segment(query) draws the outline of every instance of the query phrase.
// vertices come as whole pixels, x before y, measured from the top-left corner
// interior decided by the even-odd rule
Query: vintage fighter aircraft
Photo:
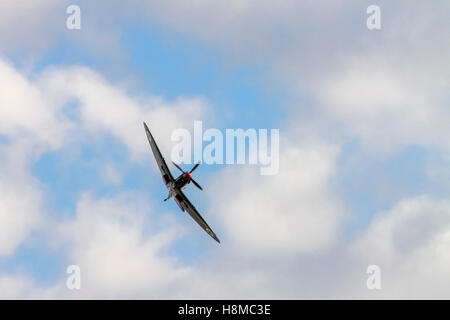
[[[186,172],[179,167],[176,163],[172,163],[183,173],[178,178],[174,179],[158,147],[146,123],[144,122],[145,131],[153,153],[162,176],[163,181],[167,188],[169,193],[165,201],[173,197],[182,211],[187,211],[194,220],[215,240],[220,243],[218,238],[188,199],[182,191],[187,185],[191,182],[201,190],[203,190],[199,184],[192,178],[191,174],[201,163],[197,163],[189,172]]]

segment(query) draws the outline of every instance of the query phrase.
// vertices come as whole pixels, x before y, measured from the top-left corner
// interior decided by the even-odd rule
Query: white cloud
[[[68,258],[81,265],[86,277],[83,291],[72,294],[65,289],[64,281],[49,289],[36,289],[36,297],[186,297],[234,297],[375,297],[448,297],[448,202],[427,197],[399,201],[391,210],[381,214],[349,249],[337,237],[342,220],[342,209],[331,188],[338,148],[326,140],[309,144],[293,143],[282,149],[280,175],[262,178],[250,169],[230,168],[221,177],[214,193],[216,202],[211,211],[223,232],[227,248],[208,263],[185,267],[160,253],[174,239],[170,231],[147,233],[141,228],[146,219],[139,214],[148,210],[144,207],[130,205],[135,199],[97,199],[87,196],[80,200],[75,221],[68,224],[66,241],[72,246]],[[406,145],[422,144],[439,150],[448,146],[449,136],[447,104],[449,71],[447,61],[449,46],[440,40],[448,37],[448,19],[441,7],[449,2],[402,6],[383,15],[382,31],[370,34],[365,27],[365,7],[351,2],[339,10],[339,1],[298,3],[290,0],[274,7],[273,3],[257,1],[221,2],[197,1],[187,4],[176,1],[149,2],[151,19],[220,48],[228,54],[264,62],[264,66],[302,97],[290,112],[290,119],[303,130],[310,124],[302,123],[309,112],[314,113],[313,136],[320,132],[334,141],[350,136],[359,138],[376,154],[381,150],[396,151]],[[39,203],[38,185],[29,175],[26,166],[48,148],[56,149],[75,139],[96,139],[108,134],[122,142],[137,159],[149,154],[141,122],[148,121],[157,138],[168,137],[172,128],[192,125],[191,119],[204,117],[206,103],[201,99],[183,99],[170,103],[154,97],[136,97],[87,68],[77,67],[50,70],[29,80],[6,63],[0,61],[0,106],[16,106],[0,109],[1,133],[22,143],[29,141],[29,149],[20,148],[13,151],[20,166],[11,165],[23,179],[12,176],[0,188],[7,196],[25,189],[20,207],[15,197],[0,198],[5,227],[16,231],[2,251],[10,254],[40,222],[39,209],[27,207],[31,203]],[[382,265],[383,289],[378,295],[365,289],[365,266],[373,263]],[[5,277],[0,282],[16,296],[30,289],[28,282],[21,278]],[[64,105],[76,101],[75,116],[68,116]],[[11,218],[13,211],[25,213],[14,223]],[[439,172],[434,174],[435,179],[443,180]],[[288,259],[277,262],[280,254]],[[168,145],[161,143],[166,155]]]
[[[49,103],[46,92],[37,87],[36,83],[29,80],[8,63],[0,59],[0,134],[6,135],[12,137],[17,137],[26,136],[42,146],[55,148],[60,146],[62,140],[67,129],[67,121],[61,113],[61,106],[56,105]]]
[[[65,22],[66,16],[65,9],[69,1],[49,0],[34,1],[20,0],[5,0],[0,3],[0,50],[2,52],[15,50],[21,48],[27,48],[39,51],[46,50],[50,44],[54,39],[53,35],[60,35],[65,29]]]
[[[60,278],[55,285],[45,286],[37,284],[28,277],[21,275],[13,276],[5,275],[0,277],[0,289],[7,290],[3,298],[50,299],[129,298],[154,299],[171,297],[181,287],[181,283],[188,283],[192,269],[185,266],[177,259],[167,254],[167,248],[184,231],[175,222],[171,215],[155,215],[143,195],[124,193],[112,198],[96,198],[86,192],[78,201],[75,217],[54,225],[52,240],[57,242],[60,249],[64,250],[66,265],[78,265],[81,271],[81,290],[69,290],[65,284],[69,275],[62,270]]]
[[[382,290],[378,293],[378,297],[389,298],[447,298],[450,294],[450,278],[448,272],[450,265],[450,201],[435,199],[428,196],[421,196],[414,198],[401,200],[390,210],[378,214],[369,227],[351,247],[351,253],[353,257],[357,257],[362,265],[376,264],[381,267],[382,275]],[[366,290],[360,290],[359,295],[367,297],[373,296]]]
[[[441,148],[449,148],[448,101],[450,70],[447,62],[450,52],[450,46],[441,40],[449,37],[449,20],[445,13],[449,5],[447,1],[437,1],[432,4],[411,3],[403,0],[394,5],[388,2],[380,3],[382,14],[382,31],[371,32],[366,27],[366,10],[371,2],[330,0],[319,3],[311,1],[282,1],[275,5],[270,1],[223,1],[213,2],[200,0],[187,4],[182,1],[174,1],[152,1],[145,4],[151,10],[142,10],[150,21],[154,21],[200,40],[219,49],[227,55],[250,63],[263,64],[269,79],[269,88],[276,81],[292,90],[298,97],[289,111],[295,124],[301,123],[303,128],[314,125],[314,130],[321,132],[325,135],[343,139],[353,137],[361,139],[364,145],[375,154],[389,154],[409,145],[422,145]]]
[[[100,75],[87,68],[81,67],[74,67],[63,70],[48,70],[39,84],[58,105],[72,101],[79,104],[77,108],[77,115],[80,119],[80,130],[91,135],[99,134],[106,132],[118,139],[130,149],[132,158],[141,159],[149,154],[148,143],[144,134],[142,122],[146,121],[156,139],[160,137],[167,137],[167,142],[173,129],[180,128],[190,128],[193,124],[193,120],[205,118],[207,102],[201,98],[192,98],[188,99],[181,97],[174,102],[167,102],[158,97],[139,97],[131,98],[124,89],[113,85]],[[168,154],[169,144],[160,144],[164,154]]]
[[[103,171],[103,177],[106,182],[111,184],[114,185],[120,185],[123,179],[121,172],[112,164],[110,163],[104,166]]]
[[[340,14],[346,13],[346,8],[342,0],[317,1],[302,1],[288,0],[275,2],[268,0],[220,0],[212,2],[207,0],[196,0],[188,3],[177,0],[164,0],[162,1],[136,1],[134,6],[138,8],[139,15],[151,23],[156,23],[185,35],[198,39],[221,50],[239,61],[243,58],[246,62],[265,61],[269,58],[271,65],[264,65],[271,68],[274,61],[280,58],[286,50],[292,51],[292,45],[297,46],[299,38],[309,38],[308,34],[312,33],[315,40],[317,32],[325,32],[329,21],[340,20],[335,11],[341,7],[345,8]],[[301,57],[305,51],[309,51],[302,41],[302,50],[296,58]],[[344,1],[347,6],[349,1]]]
[[[5,61],[0,60],[0,134],[7,139],[0,147],[1,168],[0,197],[0,255],[11,255],[32,231],[42,226],[46,215],[42,203],[42,187],[30,172],[30,166],[49,150],[59,150],[64,146],[92,140],[109,134],[123,143],[130,152],[130,158],[149,159],[151,155],[141,121],[147,121],[154,132],[155,137],[166,137],[169,142],[170,130],[179,127],[188,127],[192,125],[193,120],[201,118],[206,108],[206,102],[200,98],[187,99],[181,98],[173,103],[169,103],[157,97],[139,99],[130,97],[124,90],[109,83],[99,75],[87,68],[51,69],[29,79]],[[164,143],[162,149],[168,155],[169,143]],[[77,101],[79,105],[69,106]],[[119,181],[116,174],[113,181]],[[111,170],[108,177],[112,177]],[[152,166],[156,172],[156,166]]]
[[[0,299],[21,299],[35,289],[33,280],[25,276],[17,275],[0,275]]]
[[[0,157],[1,161],[0,172],[0,255],[12,255],[15,250],[27,237],[33,231],[40,227],[45,216],[42,211],[41,186],[29,173],[29,165],[40,156],[43,150],[57,147],[61,142],[61,133],[65,127],[58,122],[56,109],[46,105],[45,99],[41,93],[35,86],[8,64],[0,59],[0,134],[6,138],[3,144],[0,144]]]
[[[347,246],[329,244],[328,250],[300,251],[281,256],[275,252],[254,252],[250,254],[244,242],[237,243],[228,237],[224,245],[206,259],[201,259],[189,267],[166,253],[165,249],[173,243],[180,229],[168,227],[174,223],[157,219],[141,196],[124,194],[114,198],[97,199],[86,193],[78,202],[76,217],[60,226],[59,241],[67,244],[67,263],[80,265],[82,273],[82,290],[69,291],[65,286],[66,275],[53,287],[39,287],[26,277],[0,277],[0,287],[12,286],[7,298],[142,298],[249,298],[268,299],[291,298],[443,298],[449,295],[448,286],[450,279],[447,272],[450,265],[449,247],[450,243],[450,203],[445,200],[432,199],[428,196],[402,200],[388,211],[379,213],[369,227],[354,241]],[[366,266],[376,264],[381,267],[382,291],[371,291],[366,288]],[[279,243],[279,239],[268,233],[269,227],[258,226],[258,232]],[[262,246],[266,246],[268,241],[259,237]]]
[[[164,254],[164,249],[173,242],[179,231],[177,227],[165,227],[157,215],[149,214],[149,207],[140,197],[131,195],[123,195],[110,199],[96,199],[86,194],[78,201],[76,218],[62,226],[61,232],[62,240],[68,242],[68,263],[80,266],[82,278],[82,289],[78,291],[69,291],[62,284],[59,289],[60,297],[107,298],[125,298],[131,296],[145,298],[160,298],[167,295],[166,290],[189,273],[189,269],[183,266],[177,267],[177,260]]]
[[[93,48],[108,32],[114,39],[117,30],[114,26],[122,23],[131,17],[139,17],[201,40],[240,60],[244,58],[253,63],[261,62],[267,67],[269,77],[294,90],[302,102],[305,97],[312,97],[312,105],[296,102],[292,111],[298,113],[298,118],[305,119],[311,111],[315,116],[316,129],[328,133],[331,126],[334,136],[361,138],[368,149],[389,152],[410,144],[430,145],[448,148],[449,133],[445,121],[448,116],[446,105],[450,71],[446,63],[450,47],[440,39],[448,37],[448,20],[442,8],[448,7],[447,1],[437,1],[432,4],[414,4],[404,1],[394,6],[389,3],[382,3],[382,31],[368,32],[365,22],[367,4],[359,1],[328,1],[318,4],[312,1],[284,1],[275,5],[270,1],[218,1],[214,2],[199,0],[187,4],[182,1],[165,1],[135,2],[125,5],[114,2],[109,7],[121,12],[120,20],[104,14],[100,4],[80,3],[85,12],[95,12],[102,17],[103,24],[94,24],[86,18],[90,32],[78,37],[73,34],[65,40]],[[88,91],[99,89],[98,99],[104,100],[103,94],[109,95],[108,84],[85,71],[72,69],[67,71],[78,75],[58,75],[75,83],[73,91],[90,96],[85,113],[97,125],[106,125],[117,132],[115,116],[124,118],[124,122],[134,121],[133,112],[121,113],[119,108],[112,107],[108,117]],[[55,21],[58,15],[53,0],[39,6],[22,4],[10,6],[14,12],[38,12],[39,19]],[[120,135],[135,150],[140,148],[133,137],[136,133],[130,128]],[[120,50],[115,40],[94,50],[102,51],[107,55]],[[91,80],[96,83],[97,87],[82,82]],[[124,11],[139,13],[135,15],[122,15]],[[18,14],[8,14],[8,20]],[[97,112],[104,118],[99,120]],[[203,103],[192,101],[183,103]]]
[[[38,183],[31,178],[20,179],[15,175],[10,175],[2,171],[0,173],[0,256],[4,255],[9,256],[13,254],[15,250],[27,237],[32,231],[37,229],[42,226],[43,221],[45,217],[42,212],[41,195]]]
[[[219,178],[214,179],[220,183],[213,188],[211,198],[214,204],[210,211],[216,213],[218,219],[223,222],[226,234],[223,241],[232,243],[241,250],[259,255],[290,254],[315,252],[328,246],[335,240],[343,215],[341,205],[329,186],[335,171],[335,161],[338,154],[338,148],[320,141],[300,142],[296,144],[286,142],[280,152],[280,173],[271,177],[259,176],[256,169],[235,167],[226,169]]]
[[[450,136],[450,130],[446,119],[450,118],[450,114],[445,102],[450,83],[443,80],[446,74],[450,74],[450,70],[444,70],[433,72],[424,68],[422,59],[414,59],[404,58],[408,63],[395,61],[401,57],[394,57],[392,52],[390,58],[385,54],[375,57],[366,55],[357,59],[353,59],[340,70],[326,79],[322,86],[318,86],[315,93],[323,106],[323,112],[329,120],[339,123],[342,127],[341,132],[355,136],[360,137],[365,145],[370,149],[392,152],[408,145],[420,145],[434,147],[447,147]],[[414,65],[419,65],[410,71],[410,67]]]
[[[402,200],[389,211],[378,214],[371,223],[371,225],[359,242],[357,247],[364,255],[373,257],[382,256],[384,260],[379,262],[390,262],[397,259],[401,260],[400,256],[408,255],[418,249],[428,247],[439,238],[442,233],[446,233],[447,228],[450,223],[450,203],[447,201],[433,201],[427,197],[422,197]]]

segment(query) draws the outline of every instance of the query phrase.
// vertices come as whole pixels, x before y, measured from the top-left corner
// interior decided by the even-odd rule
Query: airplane
[[[192,178],[191,174],[200,164],[200,162],[195,165],[189,172],[185,172],[180,166],[173,162],[172,163],[183,173],[175,179],[172,175],[146,123],[144,122],[144,128],[154,156],[162,176],[163,181],[168,190],[168,196],[164,201],[173,198],[183,212],[187,211],[194,220],[215,240],[220,243],[219,239],[189,200],[182,191],[191,182],[202,191],[204,189]]]

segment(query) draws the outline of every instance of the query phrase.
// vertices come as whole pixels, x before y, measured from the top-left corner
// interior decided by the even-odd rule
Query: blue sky
[[[114,67],[118,72],[110,72],[113,81],[120,81],[120,77],[137,77],[140,87],[132,89],[141,92],[149,92],[169,100],[175,99],[180,96],[202,96],[214,103],[215,112],[220,120],[216,122],[219,129],[232,128],[277,128],[284,119],[283,102],[286,98],[283,92],[265,93],[262,72],[257,67],[238,65],[228,65],[221,60],[218,52],[208,48],[200,43],[186,39],[175,33],[157,30],[141,24],[134,26],[126,25],[121,28],[121,44],[129,59],[125,66]],[[157,178],[149,173],[149,167],[155,165],[149,148],[147,163],[137,164],[129,164],[126,147],[106,136],[97,141],[76,147],[67,146],[60,150],[43,154],[32,166],[32,173],[43,185],[46,205],[54,219],[63,219],[75,214],[77,199],[86,189],[98,196],[112,196],[124,190],[139,190],[155,200],[161,210],[177,210],[176,203],[159,203],[166,195],[166,190]],[[25,243],[15,256],[4,261],[4,271],[13,271],[19,269],[34,276],[38,283],[50,284],[57,281],[65,271],[63,259],[47,248]],[[70,41],[61,41],[34,66],[37,72],[56,66],[84,65],[97,70],[109,68],[97,57],[90,54],[88,48],[78,48]],[[190,262],[205,250],[204,237],[194,234],[195,241],[188,239],[174,246],[175,254]],[[112,186],[103,180],[99,168],[112,161],[123,177],[123,182],[117,186]],[[198,172],[198,180],[208,182],[208,173],[218,170],[211,165]],[[200,195],[194,195],[199,208],[206,208],[208,201]],[[158,143],[170,143],[170,137],[165,137],[167,141],[161,141]],[[140,139],[146,138],[142,129],[142,136],[135,138]],[[182,221],[190,224],[189,217]],[[172,167],[175,176],[179,173]],[[13,55],[9,60],[14,61]]]
[[[440,2],[430,6],[381,3],[383,29],[369,32],[365,25],[365,6],[351,2],[342,7],[289,2],[284,8],[264,0],[258,7],[249,0],[246,4],[202,3],[193,9],[178,1],[140,3],[133,2],[110,7],[107,14],[99,12],[99,5],[81,1],[82,30],[65,30],[65,3],[52,3],[28,8],[37,20],[27,19],[13,4],[8,13],[16,30],[8,32],[0,28],[0,79],[7,90],[1,91],[0,170],[0,191],[11,196],[0,199],[5,235],[0,246],[0,285],[10,292],[9,298],[205,297],[212,287],[215,297],[259,298],[338,297],[447,297],[450,291],[429,285],[436,282],[448,283],[446,255],[439,255],[430,266],[423,261],[449,245],[448,160],[448,89],[449,69],[441,64],[450,48],[435,41],[448,33]],[[206,189],[202,192],[190,186],[185,191],[223,242],[219,247],[173,202],[163,202],[167,192],[158,173],[141,124],[146,120],[166,153],[173,145],[169,134],[180,125],[191,130],[194,120],[204,120],[204,128],[280,129],[280,172],[273,176],[260,176],[255,165],[202,165],[195,173],[196,180]],[[369,263],[381,264],[388,275],[385,292],[373,293],[357,284]],[[85,275],[85,291],[73,292],[65,288],[66,266],[79,263]],[[413,225],[424,238],[409,252],[400,252],[396,241],[410,237],[401,225]],[[408,277],[418,277],[417,288],[410,293],[398,289]],[[284,275],[295,280],[285,281],[279,260],[298,267]],[[331,281],[326,265],[337,265],[338,280]],[[418,16],[418,24],[406,26],[400,22],[410,15]],[[295,19],[293,12],[310,12],[308,19]],[[399,275],[404,265],[413,266],[409,274]],[[423,48],[408,56],[411,46]],[[240,288],[233,287],[232,281],[247,284]],[[437,270],[434,276],[425,273],[427,269]],[[323,279],[318,284],[304,279]],[[424,219],[430,223],[413,224]]]

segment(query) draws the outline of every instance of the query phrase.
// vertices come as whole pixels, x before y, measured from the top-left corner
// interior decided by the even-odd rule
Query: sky
[[[450,25],[448,1],[342,1],[194,0],[113,1],[7,0],[0,3],[0,298],[7,299],[428,299],[450,299]],[[202,120],[204,129],[279,129],[279,171],[273,175],[261,175],[257,164],[202,164],[193,175],[205,191],[189,186],[185,192],[222,242],[217,245],[174,201],[162,202],[167,195],[141,123],[146,121],[167,160],[175,144],[170,135],[181,127],[193,132],[195,120]],[[72,291],[67,285],[67,266],[80,266],[82,288]],[[66,25],[69,5],[80,6],[82,28],[70,30]],[[380,6],[381,30],[369,30],[366,23],[370,4]],[[372,291],[367,285],[369,265],[379,266],[380,288]],[[193,164],[181,164],[188,170]]]

